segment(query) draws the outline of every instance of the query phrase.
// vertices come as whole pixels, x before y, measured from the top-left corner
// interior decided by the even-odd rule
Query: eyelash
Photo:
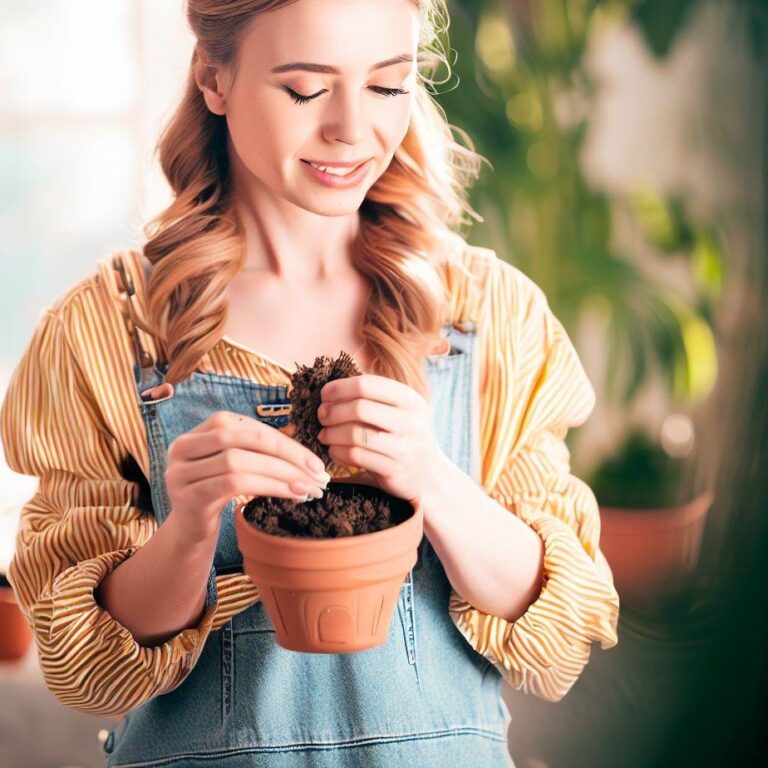
[[[303,104],[313,100],[324,92],[322,91],[310,96],[304,96],[294,91],[287,86],[284,86],[285,89],[296,103]],[[410,92],[399,88],[385,88],[383,87],[371,86],[372,90],[380,93],[386,96],[395,96],[409,93]]]

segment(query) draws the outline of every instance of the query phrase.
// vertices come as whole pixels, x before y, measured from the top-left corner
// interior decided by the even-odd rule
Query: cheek
[[[388,147],[393,151],[399,146],[407,133],[410,124],[411,102],[401,96],[402,100],[399,104],[393,107],[391,112],[382,121],[382,132],[385,137]]]
[[[292,157],[300,146],[304,146],[306,142],[307,126],[305,121],[297,119],[296,109],[288,97],[280,98],[280,94],[259,91],[254,93],[246,100],[235,103],[227,115],[227,123],[233,145],[242,161],[254,175],[261,177],[279,173],[287,158]]]

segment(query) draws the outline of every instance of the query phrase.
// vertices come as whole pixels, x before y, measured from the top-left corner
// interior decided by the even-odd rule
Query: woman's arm
[[[512,687],[553,702],[564,698],[589,660],[592,644],[597,641],[605,649],[616,645],[619,601],[607,561],[599,548],[600,523],[598,503],[588,485],[572,474],[565,438],[569,428],[582,424],[594,407],[595,392],[563,327],[551,311],[543,291],[523,273],[495,257],[488,288],[483,288],[485,313],[481,327],[485,358],[482,373],[481,433],[483,444],[483,490],[491,498],[477,508],[453,501],[449,512],[438,508],[450,502],[432,503],[435,520],[442,513],[443,547],[451,541],[453,551],[444,555],[453,571],[449,614],[471,646],[494,664]],[[467,479],[453,482],[458,499],[471,497]],[[502,528],[497,512],[504,508],[517,522]],[[543,579],[538,583],[540,545],[532,542],[533,535],[543,543]],[[530,528],[530,534],[521,532],[521,524]]]
[[[50,309],[42,318],[11,379],[0,413],[0,431],[7,463],[12,470],[40,478],[37,492],[22,508],[14,555],[7,574],[21,609],[34,632],[41,670],[46,684],[63,704],[93,714],[120,715],[181,684],[197,663],[219,604],[214,601],[195,625],[209,567],[207,554],[172,553],[173,526],[158,526],[152,513],[137,507],[134,500],[135,485],[120,474],[121,454],[99,417],[100,411],[70,342],[69,317],[66,306],[59,312]],[[118,567],[126,569],[106,588],[105,601],[144,639],[161,643],[150,648],[141,644],[121,622],[95,600],[94,591]],[[170,605],[174,617],[165,623],[158,615]],[[177,579],[190,589],[182,605]],[[142,605],[151,608],[148,619],[137,617]],[[137,575],[142,568],[154,569],[153,574]],[[187,574],[179,576],[184,564],[191,567]]]
[[[544,547],[541,537],[518,517],[492,498],[463,471],[446,458],[440,482],[422,501],[425,533],[439,558],[454,591],[479,611],[501,617],[511,623],[522,615],[540,594],[544,572]]]
[[[199,624],[204,616],[208,581],[217,542],[216,536],[195,546],[183,544],[177,530],[178,520],[172,512],[150,539],[133,555],[108,574],[95,590],[95,600],[129,631],[139,645],[147,647],[157,646],[176,635],[182,630]]]

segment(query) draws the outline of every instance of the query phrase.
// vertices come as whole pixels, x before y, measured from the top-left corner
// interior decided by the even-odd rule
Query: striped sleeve
[[[490,661],[514,688],[552,702],[562,700],[589,661],[592,642],[599,641],[603,650],[617,645],[619,599],[608,563],[599,548],[600,522],[597,501],[589,486],[570,472],[570,456],[564,440],[569,428],[582,424],[594,408],[595,394],[566,331],[550,309],[543,291],[520,271],[499,259],[488,289],[482,392],[483,478],[488,494],[534,529],[544,542],[544,581],[539,596],[518,619],[512,622],[477,610],[452,590],[449,606],[451,618],[472,647]]]
[[[104,577],[143,546],[157,528],[153,514],[135,507],[137,485],[121,476],[118,446],[106,428],[68,336],[66,324],[54,306],[43,315],[12,377],[0,410],[0,432],[7,462],[12,471],[39,477],[37,492],[23,507],[13,557],[7,574],[22,612],[34,632],[41,669],[47,686],[63,704],[92,714],[117,716],[137,707],[146,700],[179,686],[195,665],[210,629],[216,605],[210,607],[197,626],[186,629],[156,647],[139,646],[129,631],[95,601],[94,590]]]

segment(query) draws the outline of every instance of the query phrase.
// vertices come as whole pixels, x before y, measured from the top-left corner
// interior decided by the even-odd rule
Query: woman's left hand
[[[329,446],[329,454],[334,461],[366,470],[382,490],[415,504],[437,483],[447,458],[441,449],[434,433],[429,404],[419,393],[402,382],[372,374],[363,374],[330,381],[321,389],[321,405],[318,410],[318,418],[323,427],[318,436],[319,441]]]

